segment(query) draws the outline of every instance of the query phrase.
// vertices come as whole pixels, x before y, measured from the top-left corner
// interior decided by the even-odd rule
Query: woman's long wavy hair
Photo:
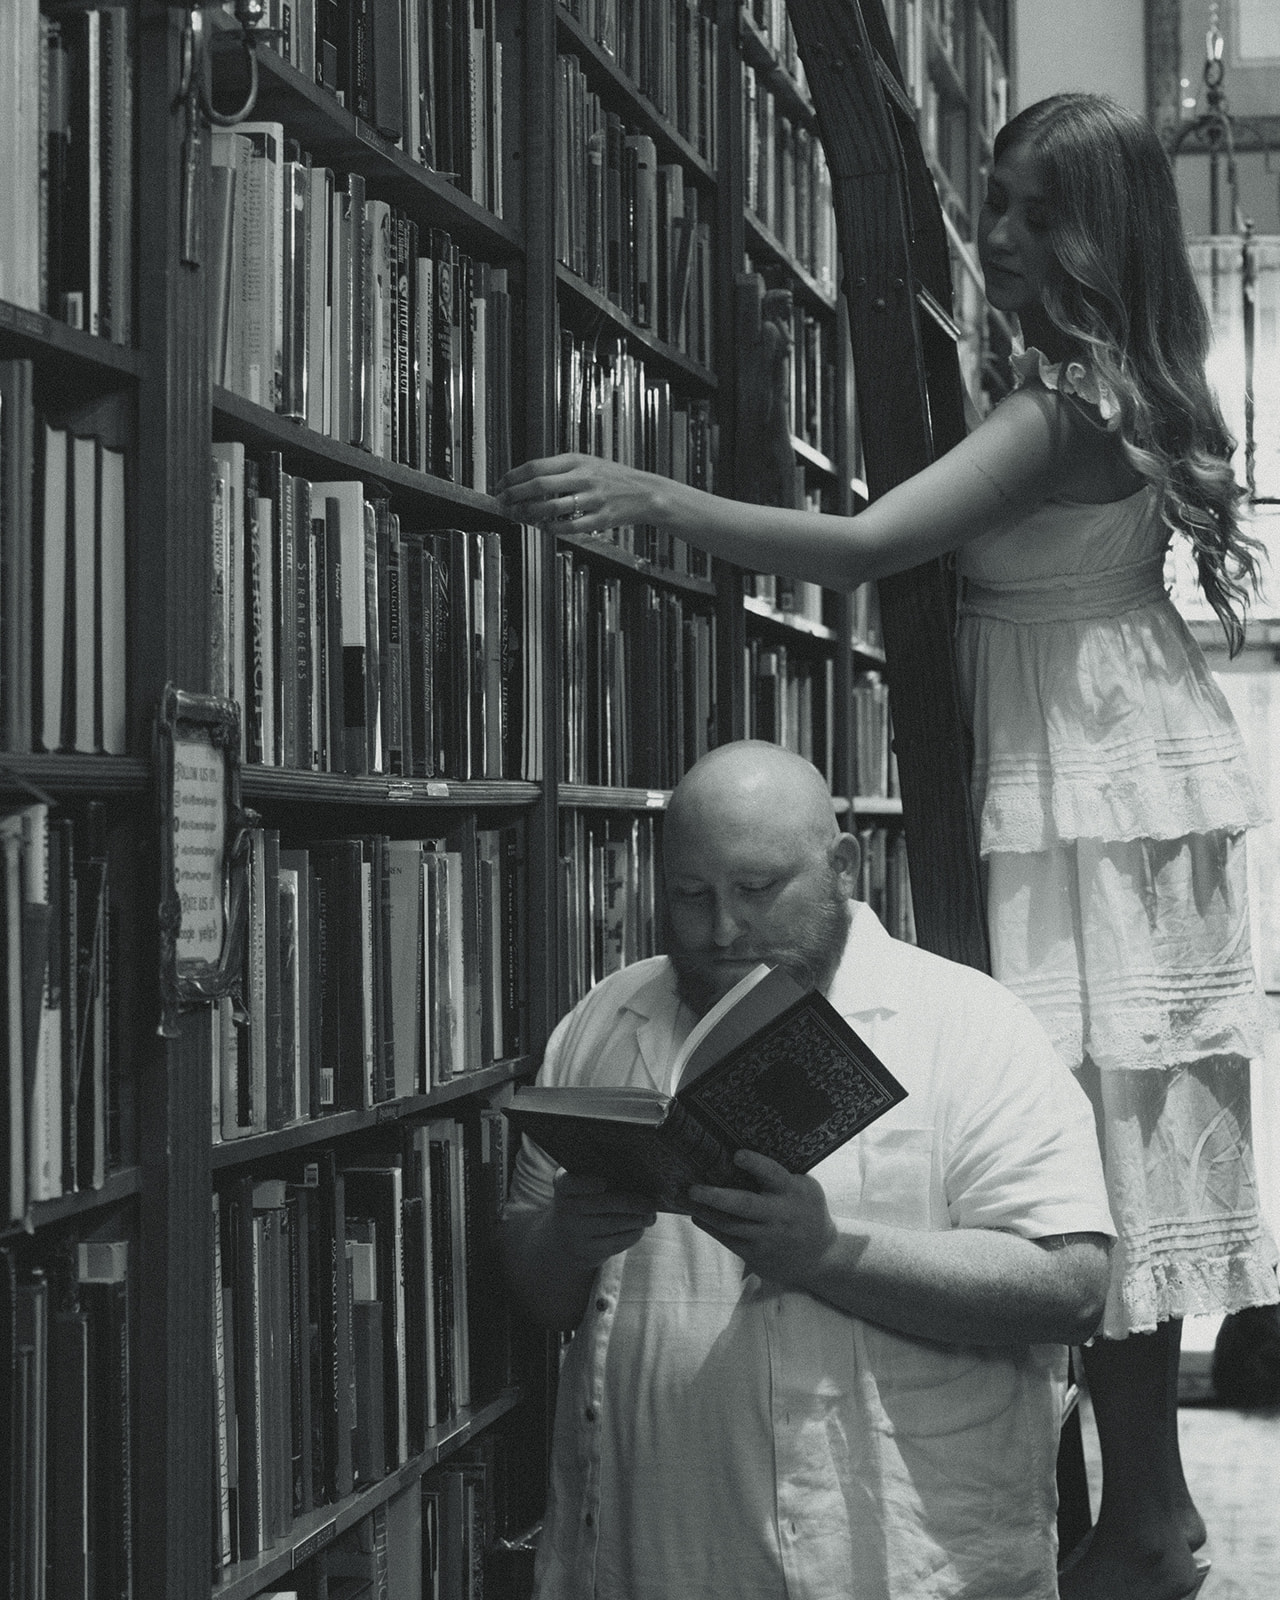
[[[1259,577],[1258,544],[1239,527],[1238,504],[1242,493],[1229,466],[1234,443],[1205,375],[1210,325],[1189,262],[1171,164],[1148,122],[1101,95],[1072,93],[1053,96],[1027,107],[1000,130],[995,142],[996,159],[1013,147],[1025,148],[1039,160],[1048,216],[1047,238],[1058,269],[1045,288],[1044,309],[1052,324],[1072,341],[1117,399],[1124,450],[1133,468],[1160,491],[1165,524],[1191,539],[1201,586],[1222,624],[1232,656],[1244,643],[1243,611]]]

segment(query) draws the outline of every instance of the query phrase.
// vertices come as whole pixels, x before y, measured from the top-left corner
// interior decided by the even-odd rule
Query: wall
[[[1013,0],[1013,73],[1015,96],[1011,109],[1019,109],[1055,92],[1083,90],[1108,94],[1139,114],[1146,111],[1144,6],[1137,0]]]

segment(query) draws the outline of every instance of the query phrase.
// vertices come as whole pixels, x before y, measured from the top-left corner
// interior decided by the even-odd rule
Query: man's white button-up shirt
[[[663,1213],[635,1247],[604,1262],[561,1372],[548,1515],[538,1558],[538,1600],[1052,1600],[1055,1595],[1055,1465],[1066,1356],[1061,1346],[950,1347],[899,1336],[746,1272],[741,1260],[680,1216]],[[1111,1230],[1091,1108],[1027,1009],[987,977],[890,939],[868,908],[855,904],[849,938],[829,996],[908,1090],[908,1098],[815,1169],[835,1220],[869,1218],[918,1229],[995,1228],[1029,1238]],[[669,1062],[694,1019],[677,995],[669,962],[659,958],[638,963],[600,984],[554,1031],[538,1081],[547,1083],[650,1084],[667,1091]],[[526,1139],[507,1201],[515,1209],[549,1205],[555,1164]]]

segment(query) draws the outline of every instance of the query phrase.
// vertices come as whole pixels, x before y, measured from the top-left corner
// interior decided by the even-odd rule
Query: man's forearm
[[[800,1287],[842,1310],[883,1327],[918,1338],[963,1345],[1082,1342],[1096,1331],[1105,1299],[1108,1272],[1106,1240],[1100,1235],[1073,1235],[1049,1245],[990,1230],[974,1229],[922,1232],[872,1224],[840,1227]]]
[[[576,1328],[585,1310],[597,1269],[580,1265],[572,1257],[550,1211],[520,1211],[508,1215],[500,1230],[499,1245],[505,1274],[528,1314],[540,1325],[557,1329]]]

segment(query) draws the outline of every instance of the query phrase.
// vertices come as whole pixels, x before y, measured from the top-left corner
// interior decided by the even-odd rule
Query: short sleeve
[[[1047,390],[1076,398],[1095,411],[1108,432],[1117,431],[1121,425],[1120,408],[1113,391],[1092,368],[1079,361],[1053,363],[1036,347],[1023,348],[1019,343],[1011,352],[1010,361],[1016,389],[1036,381]]]
[[[1114,1236],[1091,1104],[1026,1006],[992,983],[992,1004],[983,1008],[982,1025],[967,1037],[966,1060],[950,1074],[942,1162],[948,1213],[952,1226],[998,1229],[1032,1239],[1056,1234],[1090,1232]]]

